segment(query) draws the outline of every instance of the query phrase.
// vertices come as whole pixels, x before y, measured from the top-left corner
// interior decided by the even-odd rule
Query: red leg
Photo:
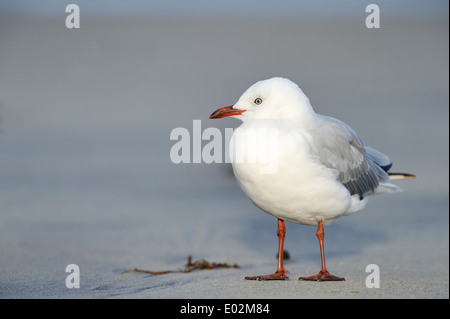
[[[322,221],[319,221],[318,228],[316,234],[319,240],[320,250],[321,253],[322,267],[321,271],[316,275],[315,275],[308,277],[300,277],[299,280],[314,281],[344,281],[345,279],[346,278],[337,277],[332,275],[327,271],[325,263],[324,246],[324,233]]]
[[[264,275],[248,277],[245,277],[246,280],[285,280],[289,278],[285,275],[289,272],[283,267],[283,260],[284,242],[286,230],[285,225],[283,220],[278,219],[278,226],[277,235],[279,240],[278,251],[278,265],[277,270],[274,274],[268,275]]]

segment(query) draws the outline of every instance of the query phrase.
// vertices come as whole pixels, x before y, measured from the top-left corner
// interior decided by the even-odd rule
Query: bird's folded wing
[[[364,194],[375,191],[381,181],[388,180],[388,176],[384,170],[378,165],[367,154],[363,144],[353,129],[344,123],[336,119],[324,116],[319,116],[319,125],[314,130],[310,131],[312,140],[311,147],[313,153],[318,159],[321,164],[328,168],[334,169],[339,172],[338,180],[348,189],[351,195],[356,194],[363,198]]]

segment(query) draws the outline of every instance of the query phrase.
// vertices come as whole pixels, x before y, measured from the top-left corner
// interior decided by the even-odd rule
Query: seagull
[[[242,190],[253,203],[263,211],[277,218],[278,224],[278,265],[275,274],[246,277],[247,280],[286,280],[288,271],[283,267],[283,250],[286,230],[285,220],[299,224],[317,226],[316,235],[319,241],[322,266],[318,274],[307,277],[300,277],[299,280],[314,281],[341,281],[346,279],[329,273],[326,267],[324,249],[324,225],[328,224],[339,217],[349,215],[363,209],[366,205],[370,195],[400,191],[400,187],[390,183],[391,180],[416,178],[412,174],[388,172],[392,165],[389,157],[371,147],[365,146],[355,131],[348,125],[337,119],[315,113],[308,98],[298,85],[286,78],[274,77],[254,84],[246,90],[234,105],[220,108],[210,115],[210,119],[233,117],[243,121],[242,125],[234,131],[230,144],[231,161],[234,174]]]

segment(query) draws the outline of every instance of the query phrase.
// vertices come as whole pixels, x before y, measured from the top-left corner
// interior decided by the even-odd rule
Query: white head
[[[232,116],[241,120],[244,122],[255,119],[282,119],[305,124],[314,120],[314,112],[310,104],[309,100],[300,88],[294,83],[287,79],[279,77],[275,77],[267,80],[260,81],[254,84],[244,92],[237,102],[232,106],[225,107],[217,110],[209,118],[220,118]]]

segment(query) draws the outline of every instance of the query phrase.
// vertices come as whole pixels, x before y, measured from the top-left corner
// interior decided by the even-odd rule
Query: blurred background
[[[187,255],[258,266],[254,261],[263,261],[275,268],[276,238],[276,221],[253,206],[238,187],[227,164],[172,164],[169,153],[175,142],[169,139],[172,129],[183,127],[192,133],[192,120],[201,120],[202,127],[235,128],[241,123],[233,119],[214,121],[207,118],[216,108],[233,104],[253,82],[276,76],[287,77],[300,85],[317,112],[339,118],[354,128],[365,143],[389,155],[394,163],[393,170],[418,174],[418,180],[402,183],[405,193],[371,199],[367,212],[340,220],[329,226],[329,258],[340,260],[371,253],[377,258],[387,257],[378,247],[403,239],[384,262],[398,265],[397,258],[403,258],[413,274],[420,275],[434,271],[448,280],[448,165],[449,156],[448,1],[377,1],[380,11],[380,29],[366,29],[366,7],[371,1],[169,1],[73,1],[80,7],[80,29],[66,29],[66,1],[0,1],[0,297],[54,297],[70,294],[64,285],[66,264],[77,263],[82,270],[86,297],[106,296],[111,291],[124,296],[135,296],[131,290],[116,285],[119,272],[127,268],[172,269],[183,263]],[[288,224],[287,246],[296,264],[319,263],[315,229]],[[168,290],[167,297],[177,296],[175,291]]]

